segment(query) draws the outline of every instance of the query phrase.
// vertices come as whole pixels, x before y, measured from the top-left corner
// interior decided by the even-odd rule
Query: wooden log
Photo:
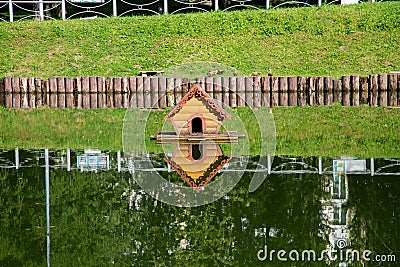
[[[324,77],[324,105],[332,105],[333,101],[333,81],[332,77]]]
[[[124,108],[128,108],[129,106],[129,87],[130,83],[129,82],[129,78],[127,77],[123,77],[121,82],[122,84],[122,107]]]
[[[58,77],[57,80],[57,104],[58,108],[65,108],[66,106],[66,93],[65,82],[65,78],[63,77]]]
[[[174,102],[176,106],[181,100],[182,98],[182,78],[175,78],[174,85]]]
[[[229,77],[223,77],[221,78],[222,96],[222,100],[223,104],[229,106],[229,99],[230,101],[229,94]]]
[[[387,74],[379,74],[378,77],[378,105],[381,106],[387,106],[388,104],[388,99],[387,80]]]
[[[20,79],[21,100],[21,108],[29,108],[29,104],[28,87],[28,78],[22,77]]]
[[[181,90],[180,93],[181,93],[180,96],[180,100],[178,101],[182,101],[181,100],[187,93],[191,88],[189,84],[189,82],[188,78],[182,78]]]
[[[82,84],[82,77],[77,77],[76,80],[76,90],[75,88],[76,104],[77,108],[79,109],[83,108],[83,101]]]
[[[279,106],[279,81],[278,77],[272,75],[270,83],[271,95],[271,106]]]
[[[215,100],[222,105],[222,101],[223,95],[222,90],[223,92],[222,85],[222,81],[221,77],[215,77],[214,80],[214,89],[213,93],[214,97]]]
[[[333,80],[333,102],[334,102],[342,104],[342,81],[340,80]]]
[[[66,98],[65,100],[66,108],[71,108],[75,107],[74,98],[74,79],[69,77],[66,77],[65,80],[65,94]]]
[[[158,93],[159,103],[159,107],[163,109],[167,107],[167,78],[165,77],[161,77],[159,78],[158,87]]]
[[[81,81],[82,83],[82,107],[85,109],[90,109],[90,78],[87,76],[83,76]]]
[[[31,108],[36,108],[36,95],[35,82],[35,78],[31,77],[32,78],[28,78],[28,107]]]
[[[18,77],[13,77],[12,80],[12,99],[13,97],[12,106],[14,108],[20,108],[21,104],[20,97],[20,86],[19,82],[20,78]]]
[[[58,107],[58,103],[57,86],[57,79],[56,77],[52,77],[48,79],[49,85],[49,106],[52,108],[56,108]]]
[[[253,77],[253,107],[255,108],[259,108],[261,105],[261,85],[261,77]]]
[[[119,77],[114,77],[113,80],[114,98],[114,108],[122,108],[122,85],[121,78]],[[145,78],[148,79],[148,77]],[[150,101],[149,102],[150,104]]]
[[[306,106],[307,104],[307,81],[306,77],[302,76],[298,77],[297,78],[297,105],[300,106]]]
[[[34,83],[36,94],[36,107],[38,108],[42,107],[43,103],[42,84],[42,80],[40,78],[36,78],[34,79]]]
[[[369,102],[371,106],[378,106],[378,75],[373,74],[375,75],[369,75]]]
[[[351,96],[352,106],[359,106],[359,96],[360,92],[359,87],[360,86],[359,77],[358,75],[352,75],[351,78]]]
[[[49,80],[43,80],[42,83],[42,100],[42,104],[48,106],[49,106],[50,100],[50,93],[49,84]]]
[[[151,91],[150,77],[143,77],[143,81],[144,97],[144,108],[148,109],[152,107],[151,104],[151,94],[150,89]]]
[[[97,109],[98,107],[98,90],[97,77],[95,76],[90,76],[89,79],[89,85],[90,103],[90,108],[93,109]]]
[[[388,105],[394,107],[398,106],[397,101],[398,97],[397,90],[397,74],[396,74],[393,73],[388,75]]]
[[[197,84],[198,85],[195,80],[188,80],[188,87],[190,91],[190,87],[191,88]]]
[[[167,107],[171,107],[175,106],[175,102],[174,91],[175,83],[174,78],[167,78],[167,93],[166,91],[167,99]]]
[[[199,77],[197,78],[196,79],[196,83],[199,85],[202,90],[205,90],[205,77]]]
[[[308,103],[311,107],[312,106],[316,105],[316,100],[315,83],[315,78],[313,77],[309,77],[307,81],[308,93]]]
[[[182,78],[182,97],[183,97],[190,91],[191,87],[191,83],[188,78]]]
[[[316,80],[315,88],[316,96],[315,102],[320,106],[320,105],[324,105],[324,77],[317,77]]]
[[[369,104],[368,85],[368,77],[360,77],[359,84],[360,82],[360,101],[359,103],[364,105]]]
[[[135,76],[131,76],[130,78],[129,76],[129,107],[132,108],[137,108],[137,80]]]
[[[270,105],[271,96],[270,89],[270,80],[271,80],[269,76],[265,77],[262,77],[261,80],[261,106],[264,106],[269,107]]]
[[[245,98],[245,105],[253,108],[254,107],[253,100],[253,77],[246,77],[244,78]]]
[[[105,82],[106,94],[106,98],[107,108],[113,108],[114,106],[114,88],[113,81],[114,81],[112,77],[107,77]]]
[[[279,84],[279,106],[287,106],[288,104],[288,77],[280,77],[278,78]]]
[[[236,77],[236,90],[237,100],[236,100],[238,108],[246,105],[245,98],[245,78],[243,77]]]
[[[137,107],[140,108],[144,108],[144,82],[143,77],[139,77],[141,76],[137,77]]]
[[[229,77],[229,102],[231,107],[237,107],[237,99],[236,84],[237,80],[236,77]]]
[[[351,102],[350,93],[350,76],[342,76],[342,105],[345,106],[350,106]]]
[[[288,105],[291,106],[297,106],[297,77],[290,76],[292,77],[288,77]]]
[[[150,83],[151,101],[151,108],[159,108],[159,96],[158,92],[159,82],[159,78],[157,77],[151,77],[150,79]]]
[[[398,74],[397,81],[397,97],[398,95],[397,100],[397,105],[400,106],[400,74]]]
[[[10,77],[6,77],[4,78],[5,102],[5,107],[8,108],[12,108],[13,106],[12,86],[12,78]]]
[[[5,83],[3,78],[1,81],[0,79],[0,106],[6,107],[5,106]]]
[[[99,77],[101,76],[97,77],[98,98],[97,100],[98,102],[98,107],[101,108],[105,108],[107,107],[107,103],[106,88],[105,81],[106,81],[104,77]]]
[[[213,78],[211,77],[206,77],[205,80],[205,90],[208,95],[212,98],[213,98]]]
[[[400,73],[398,73],[397,78],[397,106],[400,106]]]

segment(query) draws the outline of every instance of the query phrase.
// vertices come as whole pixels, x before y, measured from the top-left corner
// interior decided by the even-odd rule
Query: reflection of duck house
[[[170,158],[165,157],[165,161],[192,187],[196,189],[199,189],[207,184],[218,172],[230,159],[230,156],[224,156],[219,144],[217,144],[210,142],[204,142],[202,143],[181,143],[175,146],[173,154]]]
[[[224,119],[230,119],[230,115],[221,107],[206,93],[196,83],[176,106],[164,117],[164,121],[170,119],[176,133],[160,133],[157,137],[157,143],[174,143],[178,141],[182,142],[197,142],[205,140],[211,140],[217,143],[235,143],[239,137],[236,132],[220,132],[220,128]]]

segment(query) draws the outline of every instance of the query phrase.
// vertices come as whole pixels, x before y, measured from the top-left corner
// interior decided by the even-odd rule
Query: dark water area
[[[259,157],[250,158],[248,164],[240,167],[241,157],[232,158],[228,164],[231,169],[244,169],[243,176],[235,187],[218,200],[198,207],[179,207],[161,202],[148,195],[135,181],[127,166],[133,157],[136,163],[145,158],[153,163],[152,168],[171,180],[189,186],[173,168],[169,167],[163,155],[135,156],[113,151],[90,151],[65,150],[61,151],[49,151],[50,186],[50,261],[52,266],[328,266],[400,266],[400,159],[339,159],[319,157],[273,157],[266,166],[258,166],[258,170],[265,173],[265,180],[255,192],[249,192],[249,184],[257,168]],[[0,152],[0,266],[43,266],[47,264],[46,218],[45,151],[8,150]],[[222,167],[213,179],[218,179],[224,172],[229,174],[228,168]],[[135,171],[145,177],[148,170],[139,168]],[[346,170],[340,171],[341,166],[346,166]]]

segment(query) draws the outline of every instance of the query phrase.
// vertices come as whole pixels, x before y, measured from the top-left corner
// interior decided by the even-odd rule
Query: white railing
[[[163,160],[157,159],[157,155],[135,155],[118,151],[106,151],[93,153],[77,150],[66,149],[62,150],[49,150],[50,163],[49,164],[51,169],[60,169],[86,171],[107,171],[128,172],[133,166],[137,172],[170,172],[172,171],[168,164]],[[240,172],[246,167],[245,172],[252,173],[261,172],[267,174],[312,174],[327,175],[331,176],[335,172],[332,163],[336,158],[324,157],[305,157],[267,156],[267,160],[263,160],[261,164],[254,161],[251,168],[246,168],[247,163],[246,157],[232,157],[228,164],[229,168],[222,168],[219,172]],[[10,150],[0,150],[0,169],[14,169],[38,167],[39,166],[43,167],[44,150],[21,150],[17,148]],[[371,158],[365,159],[366,165],[365,170],[361,170],[347,169],[346,174],[381,176],[400,176],[400,159],[378,159]],[[79,163],[79,158],[86,155],[107,157],[107,164],[100,164],[99,162],[90,166],[81,166]]]
[[[111,17],[128,16],[138,14],[156,15],[208,11],[223,11],[243,9],[256,9],[267,8],[265,9],[294,6],[303,6],[339,4],[343,4],[367,1],[372,2],[384,0],[289,0],[273,4],[271,0],[232,0],[228,2],[228,0],[50,0],[0,0],[0,21],[18,21],[28,19],[34,19],[42,21],[48,19],[61,19],[63,20],[75,18],[87,19],[101,17]]]

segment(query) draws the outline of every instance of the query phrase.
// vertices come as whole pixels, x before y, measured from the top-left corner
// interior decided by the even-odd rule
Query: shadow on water
[[[229,162],[231,168],[245,168],[244,175],[237,185],[222,198],[210,204],[194,208],[182,208],[162,203],[149,196],[137,185],[128,169],[128,164],[133,158],[138,167],[136,171],[146,173],[146,169],[140,169],[140,162],[145,156],[135,156],[113,151],[88,151],[65,150],[50,152],[50,180],[51,264],[55,266],[97,266],[101,265],[132,266],[214,266],[218,265],[249,266],[324,266],[330,262],[335,266],[376,266],[376,262],[367,261],[361,257],[365,250],[372,250],[371,259],[377,255],[384,256],[386,266],[399,266],[391,255],[400,256],[400,159],[339,159],[315,157],[275,157],[270,166],[262,166],[267,176],[260,188],[252,193],[248,192],[249,183],[259,161],[257,157],[251,158],[247,166],[241,166],[241,157],[233,157]],[[46,264],[46,229],[44,164],[44,150],[30,151],[16,149],[0,151],[0,266],[42,266]],[[189,186],[166,162],[163,155],[150,155],[152,167],[171,181]],[[360,259],[350,262],[340,258],[329,261],[329,257],[335,249],[344,253],[359,251]],[[302,259],[304,250],[316,251],[316,260],[311,253],[308,259]],[[223,166],[213,179],[217,179],[225,171]],[[280,260],[278,250],[286,251]],[[328,252],[319,260],[321,253],[329,248]]]

